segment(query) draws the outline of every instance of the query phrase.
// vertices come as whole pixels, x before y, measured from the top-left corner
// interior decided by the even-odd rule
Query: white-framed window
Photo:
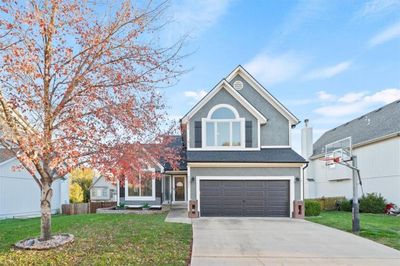
[[[92,188],[91,194],[92,198],[100,198],[105,199],[103,198],[108,198],[108,188],[104,187],[94,187],[96,188]]]
[[[245,119],[240,117],[236,109],[230,105],[226,104],[220,104],[213,107],[209,112],[207,118],[202,118],[202,133],[203,139],[202,143],[203,148],[228,149],[236,149],[245,147],[245,140],[244,135],[245,131]]]
[[[142,178],[139,174],[138,180],[134,183],[129,183],[127,179],[125,182],[125,199],[128,200],[155,200],[155,178]]]

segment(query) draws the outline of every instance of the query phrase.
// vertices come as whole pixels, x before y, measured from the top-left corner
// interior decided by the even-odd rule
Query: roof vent
[[[234,89],[239,90],[243,89],[243,82],[239,80],[238,80],[234,82],[233,85]]]

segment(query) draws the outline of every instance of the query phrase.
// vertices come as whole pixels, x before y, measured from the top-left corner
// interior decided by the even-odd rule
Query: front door
[[[174,201],[185,201],[185,177],[183,176],[175,176],[174,179],[174,191],[175,189],[174,197]]]

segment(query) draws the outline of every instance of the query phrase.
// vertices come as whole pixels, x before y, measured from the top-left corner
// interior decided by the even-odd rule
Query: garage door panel
[[[223,196],[228,197],[239,197],[237,196],[241,197],[243,195],[243,191],[241,190],[223,190]]]
[[[230,181],[231,180],[227,180],[223,181],[218,181],[221,182],[223,187],[226,188],[241,188],[242,186],[242,181],[238,181],[234,180]]]
[[[262,188],[266,185],[265,182],[266,181],[256,181],[252,180],[254,181],[243,181],[245,182],[245,186],[248,188]]]
[[[283,180],[200,180],[200,212],[202,216],[243,216],[256,217],[260,216],[273,217],[288,217],[290,212],[289,197],[289,181]]]

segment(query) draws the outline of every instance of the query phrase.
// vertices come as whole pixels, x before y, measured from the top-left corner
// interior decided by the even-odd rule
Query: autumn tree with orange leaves
[[[112,6],[106,9],[104,16],[99,14],[99,7],[90,2],[75,0],[41,0],[19,1],[0,0],[0,132],[0,145],[12,150],[21,164],[32,176],[41,190],[41,240],[51,239],[51,213],[52,185],[55,180],[62,179],[73,169],[82,166],[95,168],[102,174],[135,181],[138,174],[153,179],[155,175],[144,171],[145,166],[162,159],[176,166],[177,154],[168,144],[171,127],[164,125],[166,118],[165,105],[158,91],[159,86],[169,84],[181,73],[180,62],[181,40],[167,47],[160,44],[160,29],[166,24],[161,18],[166,9],[165,2],[155,6],[151,3],[135,7],[130,1],[112,1]]]

